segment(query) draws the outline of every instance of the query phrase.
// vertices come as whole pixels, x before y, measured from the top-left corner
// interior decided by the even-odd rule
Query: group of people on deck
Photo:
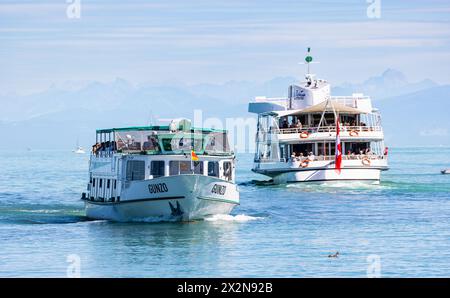
[[[294,117],[289,122],[288,117],[283,117],[279,125],[281,129],[288,129],[292,128],[301,129],[303,128],[303,125],[300,119]],[[353,121],[346,121],[341,123],[342,128],[343,127],[357,127],[355,126],[367,127],[367,123],[360,121],[359,123],[355,120],[351,120]],[[315,124],[313,125],[319,125],[317,124],[319,123]]]
[[[353,120],[354,121],[348,122],[346,122],[342,123],[342,126],[359,126],[363,126],[363,127],[367,126],[366,123],[365,123],[361,121],[359,124],[359,125],[358,124],[357,122]]]
[[[291,128],[295,128],[302,129],[303,126],[300,120],[299,119],[295,120],[293,120],[290,124],[287,119],[288,118],[284,118],[283,122],[282,120],[281,128],[284,129]]]
[[[112,152],[126,148],[129,150],[146,151],[151,150],[160,151],[160,147],[158,141],[154,135],[148,135],[146,141],[142,144],[142,148],[140,142],[136,142],[131,138],[125,143],[121,138],[117,142],[115,141],[98,142],[92,146],[92,153],[97,155],[102,152]]]
[[[359,159],[365,156],[372,156],[377,155],[369,148],[360,148],[362,149],[357,149],[353,151],[348,149],[347,154],[342,154],[348,156],[348,159]],[[316,157],[313,152],[302,152],[298,153],[294,151],[291,155],[291,160],[292,162],[297,161],[302,162],[307,160],[308,161],[313,161],[317,158]],[[389,155],[388,154],[388,147],[385,147],[383,154],[385,156]],[[320,161],[320,157],[323,155],[319,155],[319,159]]]
[[[93,154],[97,154],[100,152],[112,152],[116,150],[117,149],[117,145],[115,141],[108,141],[104,142],[98,142],[92,146],[92,152]]]
[[[307,153],[305,151],[305,154],[301,152],[299,153],[293,152],[291,156],[291,159],[293,162],[296,161],[302,162],[306,160],[310,161],[314,161],[315,159],[315,155],[311,152]]]

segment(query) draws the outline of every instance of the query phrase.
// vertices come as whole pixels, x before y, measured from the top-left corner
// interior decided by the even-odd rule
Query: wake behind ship
[[[235,206],[239,204],[239,195],[235,181],[235,155],[229,148],[227,132],[221,130],[192,128],[189,120],[173,120],[169,126],[154,126],[117,128],[97,130],[96,145],[94,145],[90,159],[88,192],[82,195],[85,205],[87,217],[95,219],[105,219],[117,221],[127,221],[144,220],[149,218],[187,220],[202,219],[210,215],[230,213]]]
[[[312,61],[308,48],[308,55],[305,59],[308,69],[305,81],[297,85],[289,86],[287,98],[274,98],[258,97],[249,104],[249,112],[258,114],[258,123],[256,141],[256,151],[253,171],[269,177],[276,183],[335,181],[356,180],[379,184],[381,171],[388,170],[388,149],[385,145],[380,113],[372,104],[371,98],[362,94],[354,94],[350,96],[330,96],[330,83],[309,73],[309,65]]]

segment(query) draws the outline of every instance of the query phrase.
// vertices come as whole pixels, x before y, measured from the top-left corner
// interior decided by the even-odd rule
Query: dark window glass
[[[107,182],[107,187],[109,190],[110,186],[110,179],[108,179]]]
[[[99,179],[99,187],[101,188],[102,187],[102,183],[103,179]]]
[[[223,165],[223,175],[225,178],[226,179],[230,181],[232,180],[232,166],[231,162],[224,162]]]
[[[219,176],[219,163],[217,162],[210,162],[212,161],[208,162],[208,176],[220,177]]]
[[[151,164],[151,175],[155,178],[161,177],[164,176],[164,170],[165,162],[163,161],[152,161]]]
[[[127,162],[126,179],[130,181],[135,180],[144,180],[145,178],[145,161],[141,161],[129,160]]]
[[[198,174],[203,174],[203,162],[198,161],[191,164],[191,162],[189,161],[170,161],[169,165],[170,171],[169,171],[171,176],[176,175],[191,174],[193,173]],[[192,166],[194,167],[194,171],[192,170]]]

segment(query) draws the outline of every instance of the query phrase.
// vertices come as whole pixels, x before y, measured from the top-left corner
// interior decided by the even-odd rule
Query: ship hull
[[[289,172],[281,173],[272,177],[274,183],[279,184],[289,183],[304,182],[316,182],[339,181],[358,181],[365,182],[373,184],[379,184],[381,173],[381,169],[342,169],[340,174],[333,169],[317,169],[313,170],[303,171]]]
[[[336,171],[334,164],[330,164],[330,162],[318,161],[310,162],[307,167],[302,167],[300,163],[271,163],[259,164],[252,170],[255,172],[272,178],[275,184],[279,184],[299,182],[315,182],[338,181],[359,181],[377,184],[379,183],[382,171],[388,170],[388,168],[386,160],[373,160],[370,165],[365,165],[358,160],[347,160],[343,162],[343,166],[340,172]]]
[[[239,204],[239,194],[235,184],[219,179],[212,177],[197,175],[181,175],[177,176],[162,177],[149,180],[139,181],[130,181],[125,184],[121,194],[120,201],[110,202],[102,202],[91,200],[85,200],[85,204],[86,216],[92,219],[103,219],[124,222],[130,221],[175,220],[187,221],[201,219],[214,214],[229,214],[235,206]]]

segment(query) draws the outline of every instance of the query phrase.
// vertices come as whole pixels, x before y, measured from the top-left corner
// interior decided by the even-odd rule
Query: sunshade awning
[[[282,117],[296,115],[311,113],[323,113],[324,111],[328,112],[332,112],[334,111],[338,113],[353,114],[366,114],[366,112],[360,110],[352,107],[350,107],[335,101],[326,101],[304,109],[291,110],[281,111],[276,111],[269,113],[278,117]]]

